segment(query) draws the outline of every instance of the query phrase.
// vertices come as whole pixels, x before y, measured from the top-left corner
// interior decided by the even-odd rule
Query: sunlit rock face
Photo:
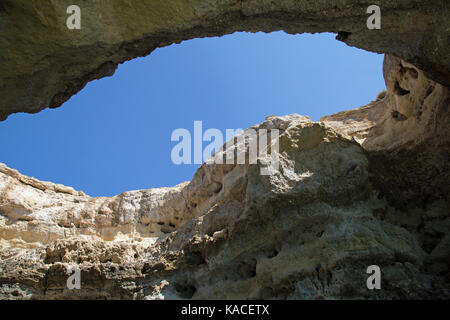
[[[392,55],[385,55],[383,70],[387,90],[383,92],[372,102],[360,108],[341,112],[337,114],[323,117],[320,119],[347,137],[354,137],[368,151],[387,150],[411,149],[431,139],[438,140],[442,143],[448,140],[448,114],[449,92],[448,88],[431,80],[418,68]]]
[[[447,28],[450,20],[445,1],[434,1],[426,6],[420,1],[383,1],[383,28],[378,31],[366,30],[365,1],[315,1],[157,1],[141,2],[116,0],[106,7],[101,1],[89,1],[84,10],[86,18],[80,33],[73,32],[68,36],[65,24],[67,1],[41,1],[39,7],[30,1],[6,1],[0,3],[0,49],[3,65],[0,77],[1,117],[20,111],[31,112],[58,106],[92,79],[112,74],[118,63],[148,53],[156,47],[189,38],[229,33],[237,30],[268,31],[283,29],[289,32],[322,31],[341,32],[339,39],[365,49],[388,53],[383,64],[387,90],[366,106],[324,117],[317,123],[304,116],[268,117],[264,122],[249,129],[279,130],[279,169],[270,175],[260,174],[274,160],[263,155],[253,164],[219,164],[210,159],[201,166],[191,181],[174,187],[126,192],[113,198],[93,198],[71,188],[27,177],[0,164],[0,299],[367,299],[450,299],[449,177],[449,64]],[[366,285],[367,266],[378,265],[382,271],[381,290],[369,290]],[[80,269],[81,288],[71,291],[67,283],[71,266]],[[221,157],[250,146],[243,139],[241,144],[225,147]]]
[[[449,225],[448,208],[445,198],[422,207],[399,208],[386,197],[373,181],[373,156],[352,137],[341,133],[326,121],[316,123],[303,116],[290,115],[283,117],[268,117],[264,123],[248,129],[279,130],[279,170],[270,175],[261,175],[261,169],[271,161],[269,156],[259,158],[255,164],[217,164],[211,159],[201,166],[192,181],[175,187],[128,192],[112,198],[92,198],[71,189],[27,178],[4,166],[0,166],[0,241],[0,297],[4,299],[242,299],[320,299],[364,298],[375,299],[408,298],[448,298],[448,231]],[[366,268],[377,264],[383,271],[383,290],[369,291],[366,286]],[[68,269],[74,266],[81,270],[81,290],[71,290],[67,287]],[[224,154],[249,147],[243,139],[242,145],[225,147]]]

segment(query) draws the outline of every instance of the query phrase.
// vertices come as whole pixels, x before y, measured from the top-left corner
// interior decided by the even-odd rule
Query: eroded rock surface
[[[446,203],[441,201],[434,202],[425,207],[401,210],[390,204],[371,181],[371,157],[359,143],[340,134],[325,122],[315,123],[303,116],[292,115],[284,117],[270,117],[263,123],[250,129],[280,130],[280,170],[271,175],[261,175],[260,168],[270,165],[271,157],[260,158],[257,164],[216,165],[211,159],[201,166],[191,182],[174,187],[130,192],[111,198],[91,198],[79,192],[49,184],[43,188],[4,166],[0,167],[0,238],[0,297],[4,299],[57,299],[66,298],[99,299],[258,299],[423,298],[448,298],[448,231],[450,220]],[[366,288],[366,268],[374,263],[383,269],[383,290],[371,291]],[[70,266],[77,266],[81,271],[81,290],[69,290],[66,285]],[[230,146],[223,153],[234,152],[235,146]],[[245,143],[236,148],[249,147]]]
[[[448,35],[450,27],[450,7],[447,0],[422,1],[418,0],[387,0],[383,1],[347,0],[294,1],[290,0],[265,1],[257,0],[154,0],[150,1],[118,0],[103,1],[3,0],[0,5],[0,120],[4,120],[10,114],[18,112],[34,113],[46,108],[58,107],[92,80],[112,75],[119,63],[151,53],[156,48],[194,38],[223,35],[238,31],[267,32],[282,30],[292,34],[308,32],[333,32],[338,34],[337,38],[352,46],[376,52],[394,54],[424,70],[431,79],[450,86],[450,39]],[[74,4],[80,5],[82,15],[81,30],[68,30],[66,24],[68,7]],[[369,31],[366,24],[368,18],[367,9],[372,4],[380,5],[382,16],[382,29]]]
[[[383,27],[377,31],[366,30],[366,1],[272,1],[199,0],[185,1],[128,1],[124,0],[83,2],[83,26],[80,32],[69,32],[65,26],[67,1],[43,1],[5,0],[0,3],[0,96],[0,119],[14,112],[36,112],[46,107],[57,107],[91,80],[113,73],[118,63],[150,53],[155,48],[194,37],[219,35],[238,31],[337,32],[339,40],[369,50],[387,53],[384,65],[386,90],[367,106],[325,117],[316,123],[303,116],[268,117],[265,122],[248,129],[280,130],[280,169],[267,176],[259,174],[272,163],[271,157],[260,157],[255,164],[217,164],[211,159],[201,166],[192,180],[174,187],[126,192],[113,198],[93,198],[71,188],[27,177],[0,164],[0,299],[332,299],[355,298],[382,299],[450,299],[449,130],[449,9],[447,1],[382,1]],[[382,269],[382,289],[371,291],[366,288],[367,268],[376,264]],[[81,269],[81,290],[69,290],[66,283],[71,266]],[[248,149],[248,140],[228,147],[221,156]]]
[[[381,98],[361,108],[342,112],[334,115],[323,117],[321,120],[348,138],[353,138],[361,144],[364,149],[368,151],[372,160],[373,181],[396,206],[404,208],[418,206],[424,206],[440,199],[447,199],[450,192],[450,117],[449,107],[450,103],[449,88],[428,79],[421,70],[395,57],[386,55],[383,68],[387,91]]]

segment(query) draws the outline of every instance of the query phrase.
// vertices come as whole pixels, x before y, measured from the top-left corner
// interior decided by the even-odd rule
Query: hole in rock
[[[395,83],[394,91],[396,95],[401,96],[407,95],[411,92],[410,91],[403,88],[402,88],[398,82]]]
[[[175,284],[175,289],[179,295],[182,299],[191,299],[197,290],[194,286],[187,283],[183,283],[181,284]]]
[[[194,121],[202,121],[203,132],[211,128],[219,129],[225,135],[225,129],[244,129],[264,121],[267,116],[276,115],[280,116],[296,113],[309,116],[316,122],[321,116],[362,106],[374,100],[385,85],[382,76],[382,55],[353,48],[335,40],[336,34],[290,35],[281,32],[267,33],[237,33],[221,37],[189,40],[179,44],[157,49],[149,57],[135,59],[120,65],[114,76],[89,83],[84,89],[59,108],[46,110],[36,115],[16,114],[0,124],[0,161],[28,176],[69,186],[93,196],[113,196],[125,191],[158,187],[173,186],[183,181],[191,180],[199,164],[177,165],[171,161],[171,151],[177,143],[171,141],[171,133],[178,128],[187,129],[193,136]],[[341,33],[341,37],[351,34]]]
[[[275,248],[274,248],[270,250],[269,250],[266,256],[267,256],[267,258],[271,259],[277,257],[279,253],[279,250]]]
[[[397,111],[392,111],[392,113],[391,114],[394,119],[398,121],[404,121],[408,119],[406,116]]]
[[[249,259],[243,260],[238,263],[236,267],[236,272],[235,277],[238,279],[248,279],[252,278],[256,276],[256,269],[257,261],[254,257]]]
[[[190,252],[186,253],[185,259],[187,264],[197,266],[202,265],[206,263],[206,261],[203,257],[202,253],[197,251],[193,252]]]

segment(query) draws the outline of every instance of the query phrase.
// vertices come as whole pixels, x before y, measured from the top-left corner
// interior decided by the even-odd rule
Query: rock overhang
[[[332,32],[338,34],[337,38],[352,46],[375,52],[393,54],[417,66],[434,80],[446,85],[450,85],[450,58],[447,50],[450,45],[448,36],[450,8],[445,0],[425,3],[417,0],[385,1],[376,4],[381,6],[382,28],[378,30],[369,30],[366,25],[367,9],[374,1],[299,1],[281,0],[276,2],[231,0],[147,1],[114,0],[105,5],[101,1],[79,2],[83,17],[81,30],[68,30],[66,25],[68,1],[54,2],[47,0],[38,3],[22,0],[5,0],[0,8],[2,24],[0,42],[0,53],[2,60],[2,72],[0,76],[0,92],[3,98],[0,108],[0,118],[4,120],[10,114],[17,112],[37,112],[48,107],[58,107],[92,80],[112,75],[118,64],[131,59],[149,54],[156,48],[189,39],[203,37],[224,35],[238,31],[260,31],[269,32],[283,30],[291,34],[303,33]]]

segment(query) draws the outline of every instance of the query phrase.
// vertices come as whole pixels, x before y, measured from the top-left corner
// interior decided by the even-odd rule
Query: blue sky
[[[383,56],[350,47],[334,39],[334,34],[288,35],[282,32],[268,34],[237,33],[219,38],[197,39],[158,49],[145,58],[140,58],[121,64],[114,76],[89,83],[85,88],[58,109],[43,111],[35,115],[17,114],[0,123],[0,161],[24,174],[44,180],[71,186],[92,196],[113,196],[125,191],[175,185],[191,179],[198,165],[174,165],[171,160],[171,150],[177,143],[171,141],[171,133],[178,128],[185,128],[192,132],[195,120],[203,121],[203,129],[216,128],[221,130],[245,128],[264,121],[266,116],[296,113],[309,116],[317,121],[321,116],[364,105],[373,100],[379,91],[383,90],[382,65]]]

